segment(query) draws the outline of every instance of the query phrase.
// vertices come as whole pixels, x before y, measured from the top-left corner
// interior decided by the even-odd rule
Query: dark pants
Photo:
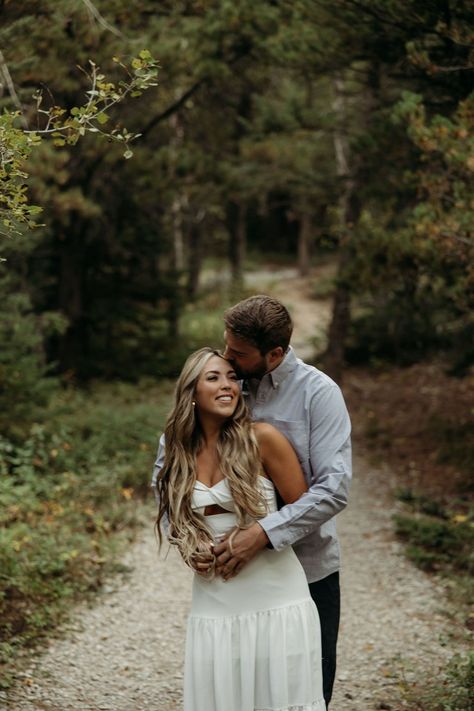
[[[336,572],[321,580],[309,584],[310,594],[317,607],[320,619],[322,644],[323,693],[327,708],[331,699],[336,669],[336,651],[340,614],[340,596],[339,573]]]

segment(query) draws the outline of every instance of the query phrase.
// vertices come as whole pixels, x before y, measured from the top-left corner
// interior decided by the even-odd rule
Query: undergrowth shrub
[[[441,678],[437,674],[417,684],[415,688],[408,689],[406,695],[411,708],[417,711],[472,711],[474,698],[474,651],[465,655],[457,654],[451,659],[446,671]]]
[[[424,571],[441,573],[446,577],[451,596],[460,605],[471,604],[474,592],[474,511],[469,502],[469,497],[454,499],[448,504],[415,493],[409,489],[400,490],[398,497],[405,504],[406,512],[394,515],[395,531],[405,543],[405,552],[408,558]]]
[[[66,392],[54,399],[43,422],[32,425],[26,439],[0,438],[0,664],[7,664],[21,647],[31,640],[36,639],[62,618],[71,599],[97,589],[116,564],[116,554],[140,518],[140,502],[149,490],[150,474],[160,433],[169,404],[171,385],[144,383],[140,387],[121,384],[91,387],[88,392]]]

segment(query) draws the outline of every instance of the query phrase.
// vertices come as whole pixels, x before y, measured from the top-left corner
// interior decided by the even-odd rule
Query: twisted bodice
[[[231,513],[235,512],[235,508],[228,480],[224,478],[210,488],[198,480],[195,485],[192,498],[192,508],[203,515],[206,506],[217,505]],[[277,506],[275,490],[272,482],[264,476],[258,475],[258,483],[264,495],[268,514],[269,513],[277,510]]]

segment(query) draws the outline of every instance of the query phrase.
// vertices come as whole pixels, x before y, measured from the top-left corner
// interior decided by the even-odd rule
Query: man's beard
[[[251,370],[246,370],[242,369],[235,363],[233,363],[233,366],[239,379],[262,379],[267,371],[267,367],[266,363],[262,358],[262,361]]]

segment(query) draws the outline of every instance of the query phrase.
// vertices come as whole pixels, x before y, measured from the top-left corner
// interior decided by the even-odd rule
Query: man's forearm
[[[344,448],[340,450],[334,458],[332,466],[326,465],[326,470],[318,480],[294,503],[285,505],[279,510],[268,515],[259,522],[275,549],[281,549],[288,545],[293,545],[328,521],[345,508],[347,504],[349,487],[351,479],[351,459],[350,442],[346,442]]]

